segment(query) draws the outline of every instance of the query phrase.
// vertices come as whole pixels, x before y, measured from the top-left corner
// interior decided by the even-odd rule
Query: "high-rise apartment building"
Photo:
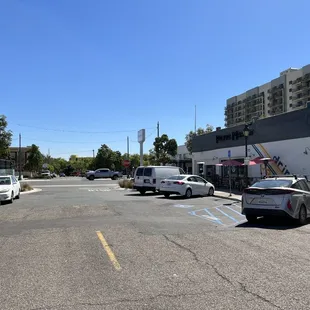
[[[242,94],[228,99],[225,108],[225,126],[230,127],[249,122],[254,118],[264,118],[306,107],[309,100],[310,102],[310,64],[299,69],[295,68],[290,68],[280,73],[279,77],[267,83],[249,90]]]

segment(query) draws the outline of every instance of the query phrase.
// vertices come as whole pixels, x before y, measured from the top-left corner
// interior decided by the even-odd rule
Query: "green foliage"
[[[0,115],[0,158],[5,159],[9,159],[10,157],[9,147],[10,147],[12,140],[12,131],[6,129],[8,124],[6,120],[6,116],[2,115]]]
[[[121,153],[117,151],[115,152],[111,149],[105,144],[103,144],[98,150],[97,155],[95,159],[95,165],[96,169],[101,168],[108,168],[112,170],[121,170],[122,168],[122,161],[123,161]]]
[[[178,147],[177,143],[175,139],[169,139],[168,135],[164,134],[160,137],[156,137],[154,143],[153,142],[154,148],[154,152],[150,152],[151,159],[155,154],[156,164],[160,165],[161,164],[166,164],[170,162],[170,156],[174,157],[177,153],[177,147]]]
[[[40,172],[42,169],[43,160],[43,156],[40,151],[38,146],[37,146],[34,144],[32,144],[31,148],[30,148],[28,157],[27,162],[25,166],[25,170],[27,170],[31,172]]]
[[[194,135],[195,137],[195,132],[193,131],[191,131],[186,135],[185,140],[186,141],[185,144],[186,146],[188,151],[191,153],[192,153],[192,142]],[[213,132],[214,128],[214,127],[208,124],[207,124],[205,129],[200,127],[201,128],[198,128],[196,132],[196,136],[202,135],[205,134],[212,132]]]

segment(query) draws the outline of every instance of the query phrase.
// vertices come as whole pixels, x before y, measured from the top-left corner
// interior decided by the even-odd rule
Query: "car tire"
[[[251,215],[246,215],[246,218],[249,223],[255,223],[257,220],[257,216]]]
[[[118,178],[118,177],[119,176],[115,175],[110,179],[115,180],[119,179]]]
[[[93,175],[91,175],[91,177],[90,175],[88,179],[91,181],[93,181],[95,179]]]
[[[14,193],[12,190],[11,196],[11,200],[10,198],[9,203],[13,203],[14,199]]]
[[[139,191],[141,195],[145,195],[145,192],[147,191],[143,190],[139,190]]]
[[[189,188],[188,188],[185,193],[185,198],[187,198],[187,199],[192,197],[192,190]]]
[[[307,222],[307,210],[305,206],[303,204],[300,208],[298,221],[300,225],[305,225]]]
[[[169,198],[170,196],[170,194],[169,193],[165,193],[164,196],[165,198]]]
[[[209,196],[213,196],[214,194],[214,188],[212,187],[210,187],[208,194]]]
[[[19,189],[18,195],[14,198],[16,199],[20,199],[20,195],[21,191]]]

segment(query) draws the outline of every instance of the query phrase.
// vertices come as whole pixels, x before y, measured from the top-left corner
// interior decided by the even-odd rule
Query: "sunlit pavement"
[[[41,184],[42,192],[23,196],[12,204],[5,204],[0,207],[0,239],[1,257],[0,264],[1,310],[18,309],[194,309],[309,309],[310,297],[308,293],[309,249],[309,226],[297,227],[294,223],[281,220],[267,221],[261,220],[255,225],[248,225],[241,212],[239,202],[217,197],[209,197],[186,199],[172,196],[169,200],[154,194],[141,195],[131,190],[120,190],[118,182],[109,180],[91,182],[85,179],[75,178],[66,180],[55,179],[48,182],[38,182],[33,185]]]

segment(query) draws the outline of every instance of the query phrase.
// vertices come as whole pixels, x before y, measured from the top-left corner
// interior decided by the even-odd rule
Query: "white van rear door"
[[[144,182],[144,175],[143,177],[144,171],[144,167],[138,167],[136,170],[135,175],[134,182],[136,186],[143,186]]]
[[[153,184],[153,180],[155,179],[154,173],[154,169],[151,167],[145,167],[144,170],[144,175],[143,173],[144,181],[144,185],[147,186],[154,185],[155,187],[155,184]]]

